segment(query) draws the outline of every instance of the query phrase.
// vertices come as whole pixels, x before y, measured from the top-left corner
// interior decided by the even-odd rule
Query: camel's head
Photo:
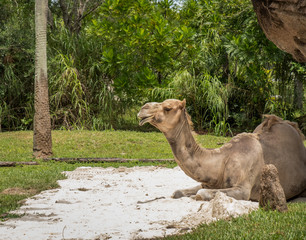
[[[147,122],[154,126],[163,132],[167,132],[175,127],[180,121],[182,113],[185,112],[185,108],[186,102],[184,99],[183,101],[172,99],[168,99],[161,103],[153,102],[148,103],[143,106],[137,116],[140,120],[140,124],[141,126]]]

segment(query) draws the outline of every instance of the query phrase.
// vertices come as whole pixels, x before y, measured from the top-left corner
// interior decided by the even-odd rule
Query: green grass
[[[200,240],[211,239],[216,239],[220,240],[227,239],[259,239],[257,240],[266,239],[292,239],[296,240],[301,239],[301,240],[306,238],[306,203],[291,203],[287,205],[289,209],[287,213],[280,213],[276,211],[265,211],[261,209],[254,211],[247,215],[235,218],[228,221],[222,220],[206,225],[202,225],[190,233],[183,235],[170,236],[165,238],[167,240],[173,240],[178,239],[187,240],[202,239]]]
[[[54,157],[116,157],[132,159],[133,158],[150,158],[154,159],[161,158],[173,158],[170,148],[165,138],[161,133],[153,132],[143,133],[139,132],[127,131],[73,131],[69,132],[57,131],[53,133],[54,137],[53,143],[54,145]]]
[[[115,157],[133,159],[143,158],[156,159],[168,159],[173,157],[169,144],[163,134],[159,132],[145,132],[147,133],[130,131],[52,131],[53,147],[53,157],[69,157],[73,158],[80,157]],[[0,133],[0,161],[32,161],[32,152],[33,144],[31,131],[22,131],[18,132],[8,132]],[[207,135],[198,135],[196,137],[199,143],[208,148],[220,147],[219,143],[223,143],[229,141],[230,138],[219,137]]]
[[[145,133],[129,131],[52,131],[54,157],[67,157],[71,158],[82,157],[114,157],[134,159],[140,158],[161,159],[168,159],[173,157],[170,147],[163,134],[156,132],[149,132]],[[247,216],[236,218],[229,221],[220,221],[207,225],[203,225],[196,229],[191,233],[183,235],[169,237],[166,239],[306,239],[306,203],[289,204],[289,213],[267,212],[260,210],[256,211]],[[47,189],[57,188],[56,181],[65,177],[61,174],[64,171],[71,171],[80,166],[87,166],[112,167],[124,166],[131,167],[137,165],[162,165],[168,167],[175,167],[176,163],[140,163],[136,162],[122,163],[80,163],[72,164],[56,162],[47,162],[39,161],[40,165],[30,166],[6,167],[0,168],[0,220],[19,216],[7,213],[17,208],[22,204],[22,200]],[[22,131],[20,132],[10,132],[0,133],[0,161],[33,161],[32,154],[32,131]],[[230,138],[212,136],[208,135],[199,135],[195,137],[201,145],[207,148],[215,148],[230,140]]]

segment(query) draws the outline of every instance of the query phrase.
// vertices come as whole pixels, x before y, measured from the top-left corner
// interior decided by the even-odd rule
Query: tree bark
[[[295,108],[301,111],[303,110],[303,100],[304,94],[303,85],[303,81],[305,81],[306,79],[305,79],[306,77],[302,74],[298,74],[294,81],[294,102]]]
[[[48,157],[52,155],[52,147],[51,126],[51,122],[49,108],[48,82],[47,71],[47,26],[47,22],[48,0],[35,0],[35,37],[36,41],[35,56],[35,63],[34,106],[35,111],[34,118],[33,152],[34,158],[44,158]]]
[[[290,54],[299,62],[306,62],[306,23],[306,0],[252,0],[254,11],[256,12],[259,24],[263,30],[267,38],[274,43],[277,47],[286,52]]]

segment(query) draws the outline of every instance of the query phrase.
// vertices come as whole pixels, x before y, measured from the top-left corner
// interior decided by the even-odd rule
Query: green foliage
[[[53,73],[50,78],[51,102],[51,110],[53,127],[66,129],[79,128],[89,128],[97,130],[103,129],[124,128],[129,124],[136,125],[137,121],[134,106],[139,107],[139,103],[143,101],[143,96],[147,89],[156,86],[163,86],[169,81],[169,77],[178,60],[186,48],[190,47],[192,32],[187,26],[180,26],[178,22],[178,16],[169,1],[160,2],[153,4],[149,1],[105,1],[95,13],[87,19],[86,28],[77,36],[73,35],[65,28],[62,20],[57,18],[54,25],[55,30],[50,33],[49,39],[50,65]]]
[[[102,51],[102,64],[106,66],[108,78],[112,79],[114,88],[118,93],[122,92],[138,96],[142,94],[141,90],[148,87],[161,86],[165,83],[167,83],[168,77],[183,52],[190,45],[190,38],[193,34],[191,30],[188,26],[180,26],[178,22],[178,15],[171,7],[168,1],[160,1],[159,4],[152,4],[151,1],[146,0],[142,1],[105,1],[101,8],[87,28],[88,35],[102,42],[104,48]]]
[[[53,128],[68,129],[77,129],[82,128],[99,130],[106,129],[111,129],[117,126],[120,121],[120,116],[126,114],[129,106],[125,98],[121,98],[116,94],[112,85],[112,80],[106,75],[107,67],[101,63],[103,57],[111,58],[111,52],[101,54],[103,49],[101,44],[97,44],[95,40],[82,33],[78,35],[71,34],[64,26],[62,20],[57,20],[55,26],[56,30],[51,33],[49,43],[50,58],[49,65],[54,73],[49,77],[50,81],[50,96]]]
[[[50,101],[52,106],[56,108],[52,110],[53,119],[53,125],[55,125],[58,120],[63,120],[62,127],[70,128],[70,124],[73,123],[77,125],[82,125],[82,120],[86,119],[86,115],[88,114],[88,108],[87,103],[85,100],[85,93],[79,78],[79,74],[78,70],[74,66],[74,59],[70,56],[68,57],[60,54],[54,58],[60,69],[59,74],[54,76],[50,77],[50,90],[52,94],[50,97]]]
[[[306,105],[302,100],[301,105],[303,106],[298,106],[296,97],[297,95],[297,91],[301,91],[302,99],[305,98],[306,89],[302,86],[305,85],[306,68],[306,64],[303,64],[290,61],[287,57],[281,62],[277,64],[274,70],[275,74],[277,77],[273,82],[273,91],[274,95],[270,96],[266,103],[265,110],[266,112],[273,113],[285,119],[294,119],[298,121],[299,117],[305,116],[306,110]],[[300,127],[303,128],[302,123],[304,122],[300,122]],[[299,86],[297,86],[297,82],[301,82]],[[306,132],[304,128],[304,132]]]
[[[200,130],[204,128],[208,127],[207,122],[217,135],[226,135],[226,133],[230,132],[230,128],[226,121],[228,117],[228,110],[227,101],[229,94],[229,89],[220,82],[217,78],[212,76],[207,73],[198,76],[192,75],[186,70],[184,70],[175,75],[172,82],[168,86],[168,88],[154,88],[151,92],[151,101],[161,101],[166,98],[186,99],[187,103],[187,109],[191,114],[193,118],[196,129]],[[224,123],[224,125],[220,124]]]
[[[162,101],[168,98],[186,98],[188,109],[198,130],[207,129],[219,135],[231,134],[231,129],[238,131],[252,130],[260,121],[262,113],[276,114],[286,119],[303,122],[306,110],[305,97],[305,64],[297,63],[287,54],[278,49],[267,39],[259,26],[250,1],[242,0],[220,1],[216,0],[200,1],[191,0],[177,1],[166,0],[158,1],[106,0],[83,17],[77,31],[72,31],[63,18],[63,13],[57,1],[48,3],[53,17],[49,19],[48,40],[48,74],[50,90],[50,104],[53,129],[136,129],[137,123],[136,114],[142,104],[152,100]],[[33,105],[34,61],[34,1],[3,1],[0,14],[0,130],[21,130],[32,129],[34,109]],[[72,11],[72,1],[68,1],[68,12]]]
[[[26,16],[33,13],[34,6],[34,2],[28,3],[18,7],[16,2],[8,1],[3,1],[3,6],[1,2],[0,19],[0,101],[0,123],[4,129],[13,130],[26,128],[31,126],[32,116],[32,108],[28,105],[24,103],[32,99],[30,92],[33,92],[34,78],[34,39],[32,33],[28,29],[34,29],[34,16],[32,20]]]

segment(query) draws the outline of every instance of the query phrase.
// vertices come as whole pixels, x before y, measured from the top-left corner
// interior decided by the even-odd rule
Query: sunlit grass
[[[172,236],[164,238],[168,240],[180,239],[184,240],[203,239],[216,239],[220,240],[243,239],[295,239],[306,239],[306,203],[288,203],[288,212],[282,213],[275,211],[265,211],[261,209],[252,212],[251,214],[232,219],[228,221],[222,220],[206,225],[202,225],[189,234]]]
[[[75,131],[67,132],[55,131],[53,134],[53,145],[54,157],[115,157],[132,159],[145,158],[151,158],[155,159],[160,158],[164,159],[167,158],[173,158],[170,147],[165,138],[161,133],[153,132],[143,133],[139,132],[127,131]]]
[[[33,136],[32,132],[28,131],[20,131],[16,132],[8,132],[0,133],[0,161],[28,161],[32,160],[33,144]]]
[[[145,158],[150,159],[172,159],[173,155],[170,147],[166,139],[162,133],[158,132],[151,132],[121,131],[52,131],[53,149],[53,157],[65,157],[69,158],[86,157],[91,157],[112,158],[110,157],[133,159]],[[32,152],[33,144],[31,131],[22,131],[18,132],[8,132],[0,133],[0,161],[33,161]],[[203,147],[212,148],[220,147],[220,144],[227,142],[230,138],[212,136],[210,135],[195,135],[197,140]]]

